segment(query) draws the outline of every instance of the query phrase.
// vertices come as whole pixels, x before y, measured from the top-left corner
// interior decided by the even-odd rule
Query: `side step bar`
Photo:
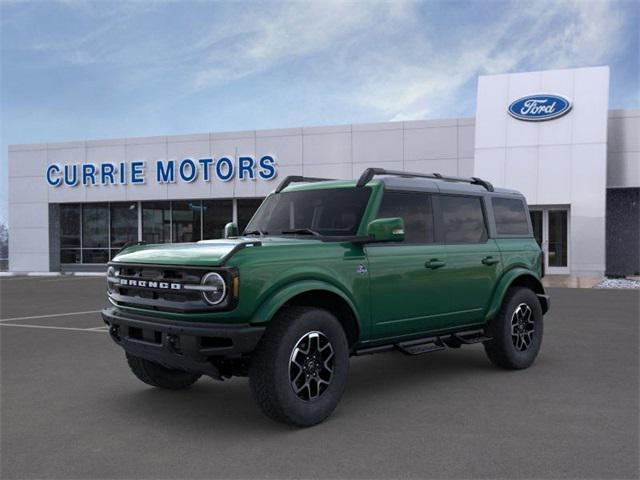
[[[398,350],[409,355],[416,355],[443,350],[447,348],[460,348],[461,345],[467,345],[479,343],[491,340],[491,337],[487,336],[483,329],[471,330],[437,335],[405,341],[392,344],[387,344],[359,349],[354,352],[355,355],[364,355],[394,350]]]

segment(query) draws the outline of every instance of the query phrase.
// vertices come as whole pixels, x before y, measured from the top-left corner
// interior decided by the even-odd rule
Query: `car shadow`
[[[247,378],[235,378],[221,382],[204,377],[187,391],[169,391],[127,382],[127,392],[109,398],[107,408],[113,408],[122,416],[129,416],[138,421],[159,421],[167,428],[172,427],[182,430],[202,429],[203,425],[215,426],[216,436],[223,432],[231,432],[235,435],[246,433],[283,433],[299,429],[274,422],[264,416],[252,398]],[[434,391],[443,383],[464,383],[466,377],[498,370],[489,363],[481,350],[446,351],[419,356],[408,356],[395,352],[352,358],[349,379],[342,403],[348,406],[346,410],[356,409],[367,410],[382,406],[390,396],[414,395],[418,389]]]

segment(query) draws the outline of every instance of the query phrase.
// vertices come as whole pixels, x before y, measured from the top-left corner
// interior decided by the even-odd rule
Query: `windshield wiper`
[[[320,233],[312,229],[308,228],[300,228],[296,229],[284,230],[280,233],[285,234],[304,234],[316,236],[322,236]]]
[[[268,232],[260,229],[256,229],[258,230],[254,230],[246,232],[243,233],[243,236],[252,235],[257,235],[264,236],[268,234]]]

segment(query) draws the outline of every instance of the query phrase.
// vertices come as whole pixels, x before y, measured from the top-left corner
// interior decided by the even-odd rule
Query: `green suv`
[[[140,380],[155,387],[178,389],[189,387],[203,375],[219,379],[248,375],[252,393],[265,414],[276,420],[300,426],[316,425],[332,413],[345,390],[350,356],[397,350],[412,355],[481,342],[491,362],[506,369],[522,369],[531,365],[541,347],[544,316],[550,305],[542,285],[542,253],[533,236],[526,201],[519,192],[495,188],[483,179],[421,174],[369,168],[354,182],[288,176],[263,202],[241,236],[233,223],[225,226],[225,238],[186,244],[130,246],[119,253],[108,266],[107,287],[111,306],[101,312],[113,340],[125,350],[129,367]]]

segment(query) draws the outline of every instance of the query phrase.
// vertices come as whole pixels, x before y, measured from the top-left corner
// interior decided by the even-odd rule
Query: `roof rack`
[[[281,191],[292,183],[312,182],[329,181],[334,179],[322,178],[307,177],[299,176],[287,176],[278,186],[275,191],[275,193],[280,193]]]
[[[462,177],[444,176],[438,173],[425,174],[391,170],[387,170],[382,168],[367,168],[360,177],[357,182],[357,187],[362,187],[364,186],[377,175],[389,175],[410,178],[415,177],[442,180],[453,182],[463,182],[484,187],[487,191],[491,192],[495,191],[493,185],[489,182],[477,177],[466,178]]]

